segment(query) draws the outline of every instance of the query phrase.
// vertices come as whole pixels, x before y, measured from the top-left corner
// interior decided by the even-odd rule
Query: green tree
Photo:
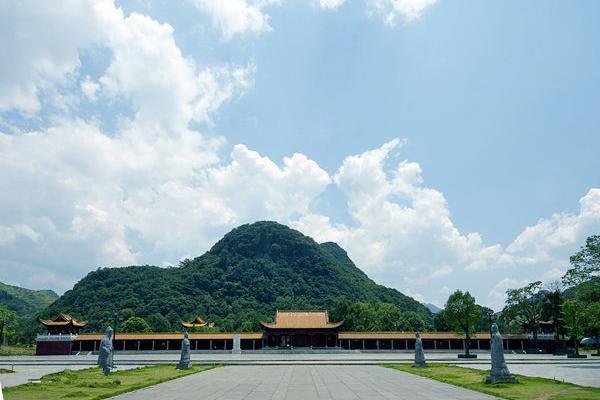
[[[584,327],[584,310],[581,303],[575,300],[568,300],[564,302],[563,307],[564,317],[566,330],[573,342],[575,350],[575,354],[579,355],[579,341],[582,335]]]
[[[585,332],[591,336],[595,338],[596,344],[596,354],[600,356],[600,302],[595,302],[590,304],[586,307],[585,314],[586,327]]]
[[[441,311],[434,315],[433,320],[433,327],[434,331],[439,332],[448,332],[452,330],[452,329],[448,324],[445,317],[445,313],[443,309],[442,311]]]
[[[167,332],[171,331],[171,326],[168,319],[160,313],[153,313],[146,318],[147,323],[150,325],[152,332]]]
[[[475,327],[481,318],[482,310],[480,306],[475,303],[475,299],[468,291],[464,292],[457,290],[449,296],[444,309],[444,314],[447,324],[455,330],[465,334],[465,353],[468,357],[470,347],[471,335],[475,333]]]
[[[7,307],[0,303],[0,349],[4,341],[4,336],[9,327],[13,327],[12,326],[16,318],[16,314],[8,309]]]
[[[555,341],[559,342],[564,335],[564,319],[562,306],[564,301],[562,292],[557,285],[550,290],[543,293],[542,299],[541,316],[546,320],[552,321],[554,333]]]
[[[421,331],[427,328],[426,322],[423,316],[413,311],[408,311],[406,312],[402,312],[400,316],[400,324],[394,329],[387,329],[390,330],[415,331]]]
[[[594,235],[586,238],[586,245],[580,249],[577,253],[570,257],[571,268],[567,271],[563,277],[563,282],[569,286],[574,286],[588,281],[595,277],[600,276],[600,235]]]
[[[540,292],[542,285],[542,281],[535,281],[521,288],[507,290],[507,299],[503,311],[504,317],[508,319],[516,319],[521,325],[525,324],[531,328],[533,335],[534,343],[534,347],[538,349],[538,332],[541,309],[541,296]]]
[[[142,317],[135,317],[131,317],[121,324],[120,329],[121,332],[151,332],[151,327]]]

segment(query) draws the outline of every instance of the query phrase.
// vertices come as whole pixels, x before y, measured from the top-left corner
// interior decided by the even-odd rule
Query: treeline
[[[587,238],[584,246],[570,258],[570,267],[559,282],[555,282],[546,287],[539,281],[530,283],[522,287],[507,290],[507,298],[505,306],[499,316],[499,320],[507,331],[522,331],[524,326],[532,332],[536,348],[541,321],[547,321],[551,323],[555,339],[565,345],[565,338],[569,340],[577,353],[581,337],[586,336],[595,338],[598,353],[600,353],[600,235],[594,235]]]

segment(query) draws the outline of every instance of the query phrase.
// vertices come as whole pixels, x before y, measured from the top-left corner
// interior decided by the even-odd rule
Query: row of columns
[[[401,350],[401,348],[393,345],[402,339],[388,339],[390,342],[391,350]],[[433,340],[433,350],[442,350],[438,345],[437,340]],[[456,348],[453,349],[451,345],[452,341],[448,339],[448,347],[443,349],[444,350],[460,350]],[[409,350],[409,339],[404,339],[404,350]],[[504,342],[505,346],[505,350],[510,351],[509,339],[505,339]],[[376,349],[381,350],[381,339],[376,339]],[[93,351],[98,352],[98,341],[93,341]],[[361,349],[366,351],[365,339],[361,339]],[[126,351],[126,343],[123,339],[121,349],[114,349],[117,350]],[[213,350],[213,340],[209,338],[209,343],[208,350]],[[252,338],[252,350],[256,350],[256,340]],[[141,340],[137,340],[137,351],[141,351]],[[347,348],[350,349],[352,339],[346,339]],[[199,350],[198,345],[198,340],[194,340],[195,344],[194,348],[190,350]],[[170,340],[166,340],[166,351],[170,350]],[[520,350],[524,352],[524,344],[523,340],[520,340]],[[477,350],[481,350],[480,340],[476,339]],[[337,340],[338,347],[342,347],[342,338]],[[266,339],[262,339],[262,348],[266,348]],[[151,350],[155,352],[155,340],[152,340],[152,346]],[[223,349],[227,351],[227,340],[224,340]],[[83,342],[79,341],[79,351],[82,351]],[[463,339],[463,345],[461,350],[465,349],[465,342]],[[329,347],[326,339],[325,343],[325,347]]]

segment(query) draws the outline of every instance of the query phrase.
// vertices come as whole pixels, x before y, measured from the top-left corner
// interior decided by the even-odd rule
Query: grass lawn
[[[600,399],[600,388],[590,388],[548,379],[515,375],[520,382],[516,384],[485,384],[484,379],[488,375],[488,371],[442,364],[431,364],[426,368],[413,368],[410,364],[386,365],[387,367],[433,379],[439,381],[481,392],[502,398],[520,400],[583,400]]]
[[[24,355],[35,355],[35,347],[31,346],[31,347],[20,346],[8,345],[3,345],[0,349],[0,356]]]
[[[163,382],[214,368],[216,366],[194,366],[187,370],[176,370],[174,364],[139,368],[120,371],[112,373],[108,376],[104,376],[100,367],[93,368],[76,371],[69,370],[44,376],[41,383],[36,384],[30,383],[4,389],[4,400],[36,400],[43,399],[47,400],[62,399],[81,399],[86,400],[103,399]]]

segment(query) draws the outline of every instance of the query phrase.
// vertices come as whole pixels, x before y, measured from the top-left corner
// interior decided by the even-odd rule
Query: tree
[[[480,319],[481,319],[482,311],[481,307],[475,303],[474,297],[467,291],[463,293],[459,289],[449,296],[444,309],[444,315],[449,326],[458,331],[465,334],[466,339],[465,342],[465,353],[468,357],[469,353],[471,335],[475,333],[475,328]]]
[[[0,303],[0,349],[4,342],[4,338],[5,332],[10,325],[11,327],[16,318],[16,314],[7,308],[7,307]]]
[[[121,332],[151,332],[151,327],[142,317],[135,317],[131,317],[121,324],[120,328]]]
[[[596,344],[596,354],[600,356],[600,302],[595,302],[590,304],[586,308],[585,312],[586,330],[585,328],[586,333],[595,338]]]
[[[595,277],[600,276],[600,235],[594,235],[586,238],[586,245],[580,249],[577,253],[570,257],[571,268],[567,271],[563,277],[563,282],[569,286],[574,286],[588,281]]]
[[[552,321],[554,333],[555,341],[559,342],[564,335],[564,319],[562,306],[564,301],[562,293],[559,286],[555,285],[551,290],[544,292],[542,298],[541,316],[545,319]]]
[[[448,324],[446,321],[445,314],[444,310],[441,311],[434,315],[433,320],[433,327],[434,331],[439,332],[448,332],[452,330],[452,329]]]
[[[578,347],[579,345],[579,341],[582,335],[583,329],[583,322],[584,315],[583,308],[581,303],[575,300],[566,300],[563,305],[563,309],[566,329],[570,337],[573,341],[575,349],[575,354],[579,355]]]
[[[160,313],[156,313],[149,315],[146,319],[151,328],[152,332],[168,332],[172,329],[168,319]]]
[[[542,286],[542,281],[537,281],[517,289],[508,289],[506,304],[502,312],[506,319],[517,319],[522,325],[524,324],[530,327],[533,333],[534,347],[538,349],[538,328],[541,311],[541,299],[540,290]]]

